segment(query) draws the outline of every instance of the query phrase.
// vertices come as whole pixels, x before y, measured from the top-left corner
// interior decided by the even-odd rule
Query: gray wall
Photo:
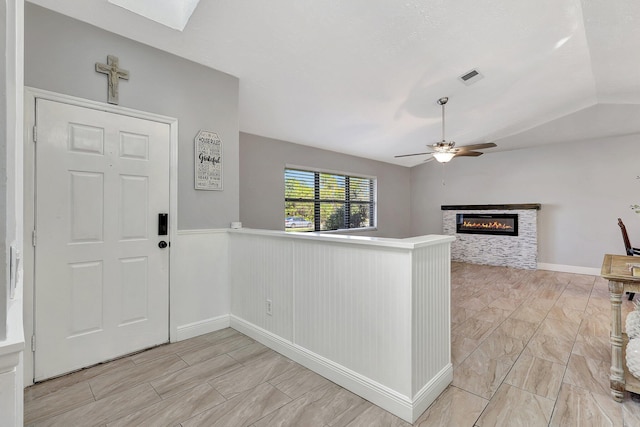
[[[627,226],[633,245],[640,246],[640,217],[629,206],[640,202],[640,164],[640,135],[588,141],[503,152],[487,153],[477,158],[459,158],[446,165],[431,162],[411,169],[411,203],[412,234],[442,233],[442,214],[439,206],[444,204],[542,203],[538,218],[539,262],[563,265],[600,268],[604,253],[624,254],[624,246],[616,218],[621,217]]]
[[[392,237],[401,238],[410,236],[410,219],[409,215],[410,197],[409,185],[410,177],[410,169],[385,163],[361,158],[250,134],[240,133],[240,218],[244,227],[280,230],[284,229],[284,173],[285,165],[290,165],[360,174],[377,177],[377,232],[359,233],[381,237]]]
[[[378,176],[378,236],[401,237],[442,232],[441,204],[498,203],[543,203],[539,218],[539,262],[599,268],[604,252],[622,253],[622,243],[616,217],[625,219],[633,244],[640,245],[640,218],[628,206],[640,202],[640,171],[637,160],[640,156],[640,144],[637,136],[614,138],[603,141],[589,141],[506,152],[488,153],[476,159],[460,158],[444,166],[432,162],[411,169],[248,134],[238,134],[238,79],[27,3],[25,7],[25,85],[99,101],[106,102],[106,77],[93,71],[95,62],[105,62],[107,53],[118,56],[122,67],[131,71],[131,80],[121,83],[120,105],[173,117],[179,119],[178,222],[180,229],[219,228],[239,219],[249,228],[283,229],[284,167],[289,164]],[[224,144],[224,192],[193,190],[193,139],[199,129],[213,130],[221,136]]]
[[[95,72],[95,62],[105,62],[108,53],[119,57],[121,67],[130,71],[130,80],[120,82],[120,106],[178,118],[179,123],[178,186],[178,229],[200,229],[226,227],[239,218],[238,205],[239,184],[238,169],[238,97],[239,83],[237,78],[133,41],[28,3],[25,6],[25,85],[106,103],[107,89],[106,76]],[[224,163],[224,191],[194,191],[194,138],[200,128],[217,132],[223,141]]]

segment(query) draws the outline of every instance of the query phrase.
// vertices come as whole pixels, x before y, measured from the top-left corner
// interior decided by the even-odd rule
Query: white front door
[[[36,99],[36,181],[35,316],[35,381],[45,379],[168,341],[169,327],[169,248],[159,248],[159,242],[169,237],[158,235],[158,213],[169,213],[170,128],[168,124],[42,99]]]

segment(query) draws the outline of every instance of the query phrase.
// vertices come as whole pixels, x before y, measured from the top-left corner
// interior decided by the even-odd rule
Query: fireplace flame
[[[490,229],[509,230],[514,228],[507,224],[502,223],[498,221],[488,222],[480,222],[468,221],[464,220],[462,224],[463,228],[474,229]]]

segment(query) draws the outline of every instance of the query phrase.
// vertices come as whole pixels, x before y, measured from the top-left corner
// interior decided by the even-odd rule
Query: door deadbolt
[[[158,234],[159,236],[163,236],[168,234],[168,214],[166,213],[159,213],[158,216]]]

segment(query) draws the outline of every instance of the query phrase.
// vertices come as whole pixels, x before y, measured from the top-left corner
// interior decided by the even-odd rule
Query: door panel
[[[70,225],[71,235],[69,239],[71,244],[94,242],[102,242],[103,238],[104,222],[103,224],[104,177],[102,173],[97,173],[74,171],[70,171],[69,199],[70,205],[69,209],[70,217]]]
[[[170,132],[167,124],[41,99],[36,100],[38,138],[36,145],[36,221],[37,243],[35,253],[35,333],[36,337],[35,380],[41,380],[168,341],[168,269],[169,249],[159,249],[156,225],[158,212],[169,212],[169,156]]]
[[[148,178],[143,176],[135,176],[121,175],[119,184],[121,197],[119,205],[120,221],[120,240],[140,239],[144,239],[148,238],[148,208]]]
[[[122,131],[120,144],[121,152],[121,157],[128,158],[146,160],[148,159],[148,136],[142,135],[128,134]]]
[[[102,304],[103,282],[103,263],[99,261],[69,264],[70,272],[70,280],[68,289],[62,288],[61,291],[70,293],[66,297],[70,302],[71,311],[69,336],[72,337],[95,332],[101,331],[103,327]]]
[[[148,268],[148,258],[144,257],[134,257],[136,258],[120,259],[121,280],[120,281],[122,292],[120,304],[121,308],[120,325],[146,320],[148,315],[146,303],[148,300],[148,280],[147,276]]]

